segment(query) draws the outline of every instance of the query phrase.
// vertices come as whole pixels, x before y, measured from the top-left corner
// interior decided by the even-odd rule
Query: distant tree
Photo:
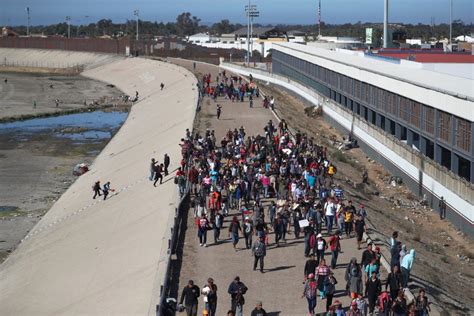
[[[185,12],[177,16],[176,21],[176,35],[180,36],[184,36],[191,35],[197,32],[199,28],[199,25],[200,19],[196,17],[191,15],[191,13],[187,12]]]
[[[214,34],[218,34],[219,35],[231,33],[234,31],[235,31],[235,25],[231,24],[229,20],[228,19],[224,19],[217,23],[214,23],[211,28],[211,30]]]

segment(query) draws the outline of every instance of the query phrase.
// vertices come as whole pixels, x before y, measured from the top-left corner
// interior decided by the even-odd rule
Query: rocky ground
[[[118,89],[113,86],[86,78],[79,75],[73,76],[48,75],[43,74],[0,73],[0,121],[43,115],[50,113],[72,111],[78,111],[84,108],[84,104],[89,105],[94,103],[100,105],[119,103],[119,98],[122,93]],[[59,106],[56,107],[55,99],[59,100]],[[36,108],[32,107],[36,101]]]
[[[439,219],[439,215],[432,210],[421,205],[421,199],[407,189],[403,184],[393,186],[390,181],[391,176],[381,165],[368,158],[361,149],[353,149],[349,151],[338,151],[337,148],[344,136],[322,119],[321,115],[310,115],[305,109],[310,105],[298,97],[278,87],[261,83],[263,91],[276,97],[277,111],[281,117],[286,119],[291,127],[314,137],[318,143],[323,143],[327,146],[338,167],[338,178],[344,181],[346,190],[365,202],[369,211],[370,223],[376,228],[371,231],[379,243],[386,243],[394,230],[400,231],[400,240],[410,248],[416,248],[417,256],[411,277],[415,280],[413,288],[424,287],[433,297],[436,305],[450,314],[469,315],[474,309],[474,293],[471,288],[474,277],[474,252],[472,248],[472,239],[457,230],[447,221]],[[366,168],[369,172],[369,185],[361,185],[362,173]]]

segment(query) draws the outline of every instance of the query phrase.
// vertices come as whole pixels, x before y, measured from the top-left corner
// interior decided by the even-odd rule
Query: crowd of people
[[[380,248],[368,243],[359,262],[354,257],[346,267],[338,266],[337,261],[341,248],[341,238],[355,238],[359,250],[366,227],[367,212],[362,202],[358,206],[346,196],[344,189],[336,179],[337,167],[329,157],[327,148],[319,145],[309,136],[302,133],[291,134],[284,119],[276,124],[270,119],[259,135],[248,135],[243,126],[228,130],[224,137],[218,140],[213,130],[206,130],[205,134],[187,132],[180,144],[182,153],[181,166],[176,175],[179,192],[183,195],[188,182],[199,247],[208,247],[208,234],[212,232],[213,243],[229,248],[221,230],[226,228],[234,251],[250,250],[254,258],[252,269],[265,273],[264,259],[268,252],[284,243],[291,233],[295,239],[302,238],[304,242],[303,255],[308,258],[304,267],[302,298],[307,300],[309,315],[315,315],[318,295],[320,300],[325,300],[325,309],[328,315],[364,315],[376,312],[397,315],[427,315],[430,307],[423,290],[411,305],[406,300],[404,290],[407,286],[410,272],[415,256],[415,251],[405,252],[395,233],[391,241],[391,270],[383,289],[380,272],[382,254]],[[210,74],[203,77],[202,93],[216,100],[219,95],[232,100],[243,101],[243,97],[259,96],[260,92],[255,84],[243,82],[241,78],[226,76],[225,71],[218,76],[216,85],[212,86]],[[210,277],[201,290],[191,280],[183,290],[180,301],[188,315],[198,315],[198,298],[201,294],[205,303],[204,315],[216,315],[217,287]],[[227,289],[231,301],[229,315],[243,315],[244,296],[248,289],[236,276]],[[338,282],[333,271],[339,268],[345,268],[345,290],[351,299],[350,309],[345,312],[340,301],[334,299]],[[251,315],[266,315],[260,302]],[[331,254],[329,265],[326,260],[327,249]],[[242,237],[245,241],[244,245],[239,244]]]

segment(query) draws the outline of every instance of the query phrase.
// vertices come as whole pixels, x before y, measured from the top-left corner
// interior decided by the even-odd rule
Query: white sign
[[[309,221],[306,219],[302,219],[304,220],[299,220],[299,224],[300,228],[303,228],[309,226]]]
[[[373,29],[371,28],[366,28],[366,39],[365,43],[368,44],[372,44]]]

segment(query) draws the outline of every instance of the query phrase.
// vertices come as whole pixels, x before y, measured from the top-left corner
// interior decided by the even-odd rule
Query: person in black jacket
[[[315,274],[316,267],[318,266],[318,263],[316,259],[314,254],[310,254],[310,259],[306,261],[304,269],[304,272],[305,282],[307,278],[308,278],[309,274]],[[305,283],[304,281],[303,283]]]
[[[198,286],[194,285],[194,284],[193,280],[189,280],[187,286],[183,288],[179,304],[183,304],[183,300],[184,302],[184,308],[185,306],[187,316],[197,316],[198,304],[198,298],[200,294],[200,290]]]
[[[372,271],[371,277],[368,281],[367,280],[365,293],[368,299],[369,305],[369,313],[372,315],[374,311],[377,299],[381,292],[381,282],[377,277],[376,271]]]
[[[395,300],[398,294],[398,293],[402,286],[402,277],[398,265],[395,265],[392,272],[388,274],[387,280],[386,283],[386,291],[390,285],[390,295],[392,300]]]
[[[361,260],[361,264],[362,264],[364,271],[366,266],[367,265],[371,263],[373,259],[376,259],[374,251],[372,249],[372,243],[370,243],[369,245],[368,243],[367,249],[363,252]]]
[[[235,314],[237,311],[237,314],[242,314],[243,310],[243,306],[245,302],[244,296],[248,289],[243,282],[240,281],[240,277],[236,275],[233,282],[229,285],[228,292],[231,296],[231,309]]]
[[[166,152],[164,156],[164,162],[163,160],[164,166],[164,175],[167,176],[168,174],[168,168],[170,164],[170,158],[168,154]]]
[[[267,316],[267,312],[263,309],[262,304],[262,302],[258,301],[260,302],[257,302],[255,309],[251,312],[251,316]]]

